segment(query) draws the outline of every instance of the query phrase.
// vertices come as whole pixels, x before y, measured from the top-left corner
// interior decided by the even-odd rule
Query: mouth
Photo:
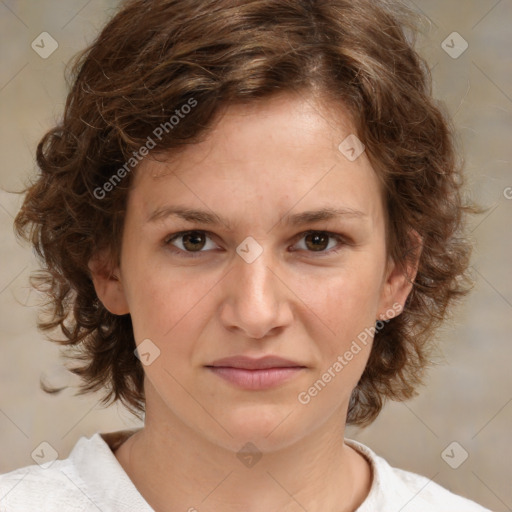
[[[247,390],[262,390],[276,387],[288,381],[303,371],[306,367],[288,367],[278,368],[256,369],[252,370],[239,368],[206,366],[210,371],[236,387]]]
[[[209,371],[238,388],[249,390],[262,390],[272,388],[283,384],[304,371],[307,367],[294,361],[275,356],[267,356],[259,359],[255,359],[244,356],[236,356],[218,360],[209,365],[205,366]]]
[[[205,366],[210,367],[226,367],[249,370],[257,370],[279,368],[306,367],[306,366],[298,362],[277,356],[269,355],[258,358],[254,358],[240,355],[238,356],[226,357],[215,361]]]

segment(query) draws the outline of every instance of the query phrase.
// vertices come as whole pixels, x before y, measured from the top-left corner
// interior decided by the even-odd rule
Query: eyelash
[[[172,252],[181,256],[195,258],[199,257],[207,251],[185,251],[172,245],[171,242],[185,235],[195,233],[200,234],[204,234],[211,239],[209,232],[200,230],[189,230],[187,231],[183,231],[170,235],[164,239],[164,245],[169,248]],[[326,231],[316,230],[308,230],[308,231],[301,233],[296,237],[297,241],[296,243],[306,236],[312,234],[322,234],[334,239],[342,246],[346,245],[350,245],[346,238],[338,234]],[[319,257],[327,255],[336,254],[341,251],[342,247],[332,248],[327,251],[318,251],[319,256],[313,256],[315,257]],[[307,251],[305,252],[315,253],[315,251]]]

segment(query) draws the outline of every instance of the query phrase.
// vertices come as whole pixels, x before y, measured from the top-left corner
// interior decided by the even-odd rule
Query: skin
[[[315,98],[282,93],[262,103],[228,106],[205,141],[189,146],[173,158],[158,162],[147,157],[137,170],[128,200],[119,267],[107,268],[100,254],[89,264],[99,298],[113,314],[131,314],[137,345],[149,338],[161,353],[145,370],[146,408],[145,426],[117,449],[115,456],[146,500],[156,511],[286,511],[332,512],[353,511],[363,502],[370,489],[372,477],[368,461],[343,442],[349,398],[366,365],[372,343],[368,343],[306,406],[297,400],[348,348],[358,335],[396,305],[403,306],[411,288],[410,279],[386,256],[384,203],[380,183],[365,153],[352,162],[337,147],[353,131],[341,105],[336,108],[336,119],[325,113]],[[307,367],[288,382],[270,390],[250,391],[237,388],[204,368],[216,359],[240,354],[255,357],[271,354],[297,361]],[[169,216],[147,222],[156,209],[179,205],[223,215],[232,225],[210,225]],[[293,226],[286,224],[286,216],[323,207],[352,208],[365,214]],[[236,248],[250,235],[264,251],[250,264],[237,254]],[[249,441],[263,456],[253,467],[246,467],[235,455]],[[318,252],[305,230],[342,235],[348,244],[327,237]],[[166,244],[172,234],[189,230],[204,231],[190,243],[184,236]]]

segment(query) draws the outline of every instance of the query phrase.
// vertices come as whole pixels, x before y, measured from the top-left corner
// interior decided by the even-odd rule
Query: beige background
[[[473,196],[492,209],[472,224],[476,247],[472,263],[477,282],[474,292],[440,336],[447,363],[434,368],[420,397],[405,404],[390,402],[374,425],[364,430],[349,429],[347,436],[363,441],[396,466],[423,474],[457,493],[465,495],[496,511],[512,510],[512,450],[510,440],[512,418],[511,335],[512,322],[511,221],[512,188],[512,65],[510,60],[512,0],[417,0],[414,4],[430,18],[430,29],[419,45],[433,69],[435,95],[444,102],[455,120],[466,158]],[[138,423],[122,408],[101,409],[95,396],[75,398],[70,390],[56,396],[45,395],[37,386],[42,373],[52,378],[53,383],[72,382],[59,368],[58,350],[35,330],[36,310],[27,279],[35,264],[30,248],[17,244],[11,226],[20,198],[8,192],[19,189],[35,173],[34,158],[36,142],[60,115],[65,99],[64,66],[70,57],[92,40],[115,6],[115,0],[4,0],[0,2],[0,145],[2,158],[0,168],[0,473],[33,463],[31,452],[43,441],[49,442],[64,459],[80,436],[120,429]],[[57,39],[59,47],[48,59],[42,59],[31,48],[31,42],[44,30]],[[457,60],[449,56],[440,45],[455,30],[469,43],[469,48]],[[440,455],[455,440],[470,456],[457,470],[449,467]],[[454,456],[459,458],[461,448],[455,448]]]

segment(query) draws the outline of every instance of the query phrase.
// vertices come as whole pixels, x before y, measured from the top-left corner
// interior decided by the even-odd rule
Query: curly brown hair
[[[46,333],[60,327],[65,338],[52,340],[68,347],[65,356],[82,363],[68,369],[82,378],[78,394],[102,390],[102,403],[119,400],[140,419],[145,409],[143,366],[134,354],[135,344],[130,315],[112,315],[98,299],[87,263],[101,250],[107,250],[113,263],[118,263],[126,201],[134,173],[126,166],[152,138],[154,152],[176,150],[203,140],[221,108],[232,104],[263,100],[279,92],[315,93],[329,103],[340,102],[346,107],[356,133],[386,191],[388,255],[404,269],[412,261],[416,247],[409,231],[415,230],[424,241],[417,274],[402,314],[389,321],[376,333],[369,361],[352,395],[346,423],[366,426],[377,417],[385,399],[404,400],[415,395],[430,360],[433,334],[457,300],[472,288],[468,274],[471,246],[465,231],[467,213],[482,211],[464,200],[461,160],[451,120],[441,104],[433,100],[430,70],[414,48],[421,16],[401,3],[381,0],[131,0],[124,3],[89,47],[78,55],[71,69],[70,88],[61,122],[44,135],[36,150],[40,175],[27,187],[25,201],[15,220],[15,232],[33,244],[43,265],[31,282],[49,298],[37,326]],[[169,122],[179,107],[197,102],[181,123]]]

